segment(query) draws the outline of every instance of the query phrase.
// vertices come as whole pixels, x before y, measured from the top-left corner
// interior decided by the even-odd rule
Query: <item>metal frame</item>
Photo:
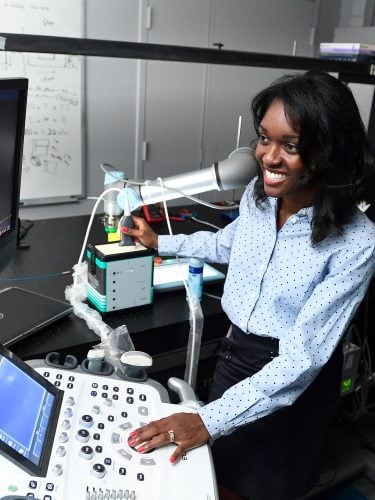
[[[76,38],[6,33],[0,33],[0,49],[10,51],[80,55],[100,57],[109,57],[189,62],[230,65],[281,68],[302,70],[315,69],[330,72],[338,73],[343,80],[350,82],[375,84],[375,64],[360,62],[356,63],[343,61],[296,56],[216,49],[131,42]]]

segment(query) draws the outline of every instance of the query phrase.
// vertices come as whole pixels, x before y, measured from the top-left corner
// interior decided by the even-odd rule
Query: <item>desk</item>
[[[63,300],[66,286],[72,284],[72,277],[68,275],[33,280],[11,281],[12,278],[45,275],[70,270],[78,260],[89,217],[85,216],[72,217],[35,221],[25,239],[30,245],[30,249],[18,250],[15,259],[0,276],[0,288],[17,286]],[[186,356],[186,348],[189,332],[189,313],[184,291],[155,294],[153,305],[111,313],[104,319],[112,328],[126,323],[137,350],[142,350],[153,356],[154,362],[151,375],[163,383],[170,375],[183,376]],[[40,331],[35,335],[12,346],[12,350],[24,360],[43,357],[49,352],[56,351],[75,354],[81,362],[91,347],[99,342],[99,338],[87,328],[86,322],[71,315]],[[219,342],[229,326],[229,322],[223,312],[219,301],[206,296],[202,300],[202,306],[205,319],[201,352],[201,359],[207,361],[207,371],[211,370],[213,363],[212,358]],[[361,333],[374,327],[375,284],[373,280],[366,300],[353,320],[358,326]],[[227,222],[222,219],[220,213],[202,206],[191,208],[199,219],[208,220],[218,226],[224,226]],[[183,232],[187,234],[208,228],[191,220],[183,222],[171,222],[174,233]],[[98,215],[94,222],[89,239],[93,243],[105,243],[105,233]],[[220,296],[222,292],[222,285],[205,285],[205,290]],[[160,234],[167,234],[167,227],[165,223],[154,224],[154,230]],[[375,351],[375,340],[370,338],[369,342],[373,358]],[[203,364],[199,369],[204,370]],[[373,214],[369,214],[374,221]]]
[[[73,217],[35,221],[24,240],[30,245],[30,249],[19,249],[15,259],[0,276],[0,288],[17,286],[63,300],[66,286],[72,283],[72,275],[61,275],[54,277],[42,278],[46,275],[70,270],[78,260],[89,218],[88,216]],[[105,321],[113,328],[126,323],[136,349],[149,353],[154,359],[154,365],[151,371],[153,376],[162,382],[171,375],[183,376],[189,330],[189,311],[185,296],[185,291],[156,293],[152,305],[110,313],[105,316]],[[87,327],[85,322],[71,314],[11,347],[12,351],[25,360],[44,357],[48,352],[58,351],[64,354],[75,354],[81,362],[91,347],[99,342],[99,338]],[[229,323],[222,310],[219,300],[204,296],[202,300],[202,307],[205,318],[201,354],[202,359],[211,359],[217,347],[219,339],[226,333]],[[194,207],[197,217],[211,222],[222,227],[226,223],[216,211],[201,207]],[[89,237],[89,242],[96,244],[105,242],[106,238],[100,216],[96,216]],[[208,228],[191,220],[183,222],[173,222],[173,231],[189,233]],[[221,297],[223,285],[205,285],[204,290]],[[160,234],[168,234],[166,223],[153,224],[155,231]],[[11,281],[16,277],[42,276],[38,279]],[[22,303],[19,311],[22,315]]]

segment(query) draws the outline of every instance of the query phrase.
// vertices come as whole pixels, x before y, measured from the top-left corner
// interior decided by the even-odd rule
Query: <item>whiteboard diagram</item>
[[[0,78],[24,77],[29,79],[21,187],[21,202],[49,202],[53,198],[67,198],[83,195],[82,155],[82,65],[80,56],[55,54],[0,52]],[[6,33],[17,33],[72,37],[82,36],[83,1],[77,0],[0,0],[0,31]]]

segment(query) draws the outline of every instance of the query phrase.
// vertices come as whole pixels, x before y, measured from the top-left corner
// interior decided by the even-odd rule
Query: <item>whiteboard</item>
[[[0,51],[0,78],[25,77],[29,79],[28,103],[27,107],[21,185],[21,201],[25,203],[39,203],[65,200],[81,196],[83,191],[82,154],[82,78],[81,58],[77,56],[33,53],[21,53]],[[83,29],[83,0],[0,0],[0,32],[72,37],[81,37]]]

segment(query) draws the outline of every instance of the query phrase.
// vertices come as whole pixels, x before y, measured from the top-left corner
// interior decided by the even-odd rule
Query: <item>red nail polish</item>
[[[174,463],[176,461],[176,457],[175,456],[171,456],[169,460],[170,460],[171,463]]]
[[[137,452],[142,453],[145,451],[145,447],[143,446],[139,446],[141,447],[137,448]]]
[[[123,233],[127,233],[128,232],[128,228],[125,226],[123,227],[121,227],[121,232]]]
[[[128,435],[132,438],[134,438],[137,434],[137,432],[135,431],[133,431]]]

